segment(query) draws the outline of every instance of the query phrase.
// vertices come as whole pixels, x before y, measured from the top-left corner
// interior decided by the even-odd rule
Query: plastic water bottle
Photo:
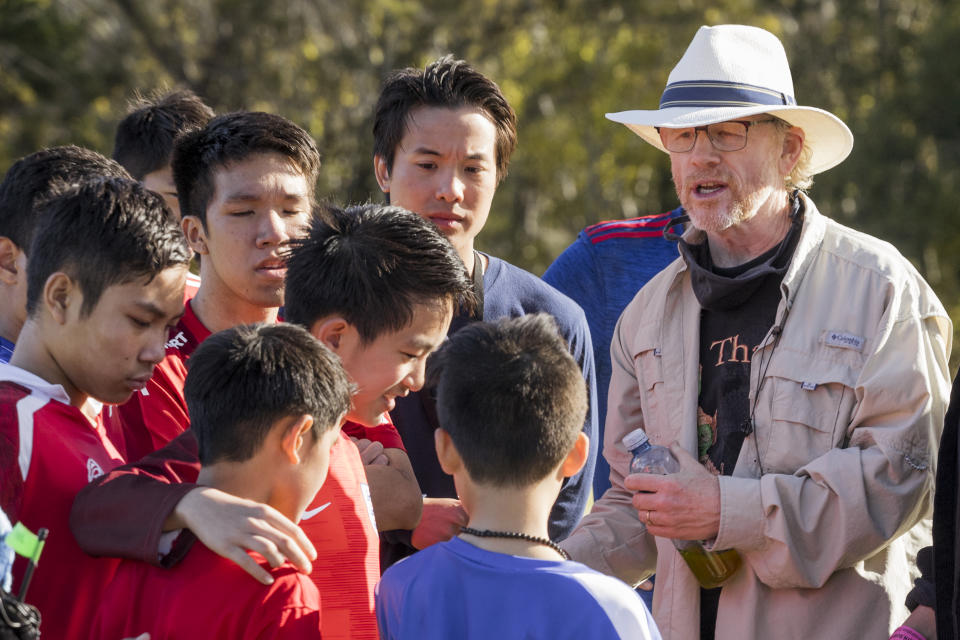
[[[671,540],[702,587],[709,589],[718,587],[735,574],[742,564],[742,559],[737,551],[733,549],[718,551],[707,551],[699,541],[687,540]],[[679,471],[680,465],[668,448],[651,444],[644,430],[639,427],[623,437],[622,443],[633,455],[630,467],[630,473],[649,473],[667,475]]]

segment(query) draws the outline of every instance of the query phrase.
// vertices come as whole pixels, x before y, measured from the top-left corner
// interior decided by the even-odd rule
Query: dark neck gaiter
[[[713,265],[708,242],[690,244],[675,234],[664,234],[667,239],[676,239],[681,255],[690,271],[692,288],[699,303],[704,309],[721,311],[733,309],[743,304],[752,296],[770,275],[781,280],[787,269],[799,239],[803,221],[803,201],[795,192],[791,197],[790,227],[780,243],[760,256],[746,263],[730,268],[720,268]],[[675,225],[690,221],[685,214],[675,220]]]

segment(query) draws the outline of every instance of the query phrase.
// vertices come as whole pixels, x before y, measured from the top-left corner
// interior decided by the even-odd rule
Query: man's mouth
[[[697,185],[694,190],[698,195],[711,195],[720,191],[726,187],[725,183],[715,182],[704,182]]]

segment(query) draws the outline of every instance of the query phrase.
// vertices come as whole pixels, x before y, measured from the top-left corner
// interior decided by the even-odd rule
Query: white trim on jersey
[[[624,600],[625,588],[628,592],[630,588],[616,578],[591,571],[579,571],[567,574],[575,579],[593,598],[604,611],[620,637],[635,640],[660,640],[661,636],[652,616],[635,592],[631,595],[636,596],[636,601]]]
[[[46,399],[54,399],[66,404],[70,404],[70,398],[62,385],[50,383],[33,373],[19,367],[6,363],[0,363],[0,381],[9,381],[30,389],[32,394],[42,396]]]
[[[33,395],[26,395],[17,402],[18,427],[19,431],[19,444],[18,461],[23,481],[26,482],[32,456],[34,428],[34,414],[48,403],[47,399]]]
[[[32,395],[42,398],[44,402],[52,399],[67,405],[71,405],[71,399],[62,385],[50,383],[29,371],[8,363],[0,363],[0,381],[8,381],[30,389]],[[92,397],[88,396],[84,404],[80,409],[86,415],[98,415],[102,412],[104,404]]]

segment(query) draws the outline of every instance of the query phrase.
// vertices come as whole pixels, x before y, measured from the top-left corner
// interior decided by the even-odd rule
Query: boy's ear
[[[310,414],[303,414],[298,417],[289,418],[285,420],[281,441],[281,447],[284,455],[291,464],[299,464],[303,457],[305,446],[311,446],[315,444],[309,435],[314,419]]]
[[[191,249],[198,254],[206,256],[209,252],[206,243],[206,234],[202,223],[198,217],[194,216],[185,216],[180,221],[181,227]]]
[[[333,316],[317,320],[310,328],[310,333],[318,340],[335,353],[339,354],[343,345],[343,341],[350,325],[345,319],[339,316]]]
[[[435,446],[439,462],[443,471],[449,475],[453,475],[463,467],[463,462],[448,432],[441,428],[437,428],[434,433]]]
[[[390,189],[390,180],[389,169],[387,166],[386,160],[380,155],[374,155],[374,165],[376,178],[379,186],[384,193],[389,193]]]
[[[586,462],[589,451],[589,438],[582,432],[580,432],[573,446],[562,464],[560,469],[563,477],[571,477],[580,471]]]
[[[9,286],[15,286],[20,278],[25,278],[26,274],[21,272],[22,270],[18,268],[18,258],[23,251],[9,238],[4,236],[0,236],[0,282]]]
[[[71,305],[82,306],[83,299],[82,294],[77,283],[66,274],[62,272],[55,272],[49,276],[44,285],[42,297],[43,304],[50,314],[58,324],[65,324],[68,318]]]

